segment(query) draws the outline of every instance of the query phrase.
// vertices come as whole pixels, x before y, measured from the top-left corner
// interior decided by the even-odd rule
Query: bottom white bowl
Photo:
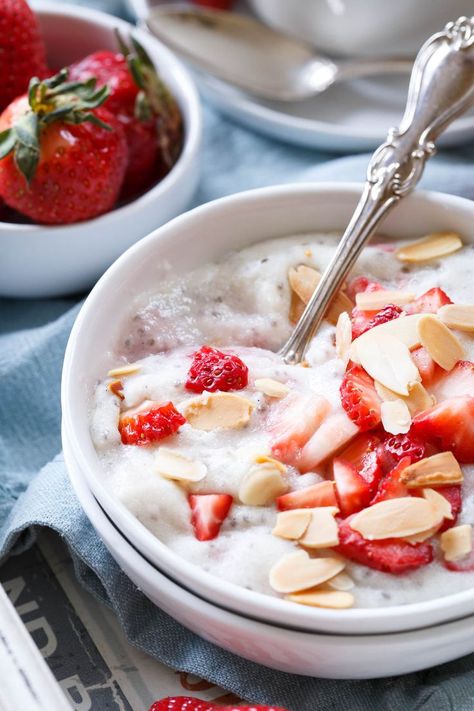
[[[365,635],[342,635],[305,632],[260,622],[209,603],[173,581],[148,562],[123,536],[108,518],[94,497],[71,452],[69,443],[63,432],[64,455],[71,482],[85,513],[111,554],[126,574],[154,604],[203,638],[227,650],[257,663],[286,672],[317,677],[363,679],[396,675],[416,671],[449,661],[474,651],[474,616],[409,632]]]

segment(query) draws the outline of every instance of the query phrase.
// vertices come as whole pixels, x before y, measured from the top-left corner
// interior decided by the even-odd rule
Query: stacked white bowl
[[[235,250],[265,239],[300,233],[344,230],[360,194],[360,185],[319,184],[275,187],[243,193],[208,204],[173,220],[130,248],[103,276],[88,298],[73,328],[65,357],[62,388],[64,454],[71,479],[87,515],[116,560],[144,593],[156,604],[198,634],[235,653],[271,667],[293,673],[336,678],[370,678],[408,672],[438,664],[474,651],[474,590],[403,606],[337,611],[303,607],[227,583],[180,558],[157,539],[105,488],[98,458],[89,433],[90,398],[97,382],[112,365],[108,359],[132,299],[139,293],[152,292],[164,263],[179,275]],[[419,192],[404,200],[383,225],[384,232],[396,238],[408,238],[433,231],[454,230],[463,235],[464,241],[474,243],[474,202],[442,194]]]

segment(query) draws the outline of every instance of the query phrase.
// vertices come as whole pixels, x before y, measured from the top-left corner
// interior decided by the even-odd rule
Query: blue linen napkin
[[[39,527],[49,527],[63,538],[75,559],[77,575],[81,583],[96,596],[114,609],[130,642],[173,668],[198,675],[248,700],[284,706],[291,711],[326,711],[347,708],[353,711],[390,708],[403,710],[470,711],[474,708],[474,655],[430,670],[401,677],[370,681],[333,681],[291,675],[271,670],[228,653],[197,637],[149,602],[122,573],[90,526],[71,489],[61,454],[59,389],[62,360],[67,337],[80,306],[76,299],[26,301],[0,299],[0,559],[16,546],[28,545]],[[202,179],[194,205],[237,191],[276,183],[333,180],[363,180],[369,156],[332,159],[330,155],[288,146],[247,131],[206,108]],[[424,188],[442,190],[474,198],[474,143],[460,149],[447,152],[432,161],[422,182]],[[96,6],[123,14],[121,5],[110,0],[101,0]]]

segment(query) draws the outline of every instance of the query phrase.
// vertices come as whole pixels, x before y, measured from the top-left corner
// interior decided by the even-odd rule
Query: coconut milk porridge
[[[297,321],[334,249],[335,235],[305,235],[262,242],[180,277],[171,275],[129,315],[112,358],[116,365],[98,385],[91,406],[91,430],[107,487],[156,537],[189,562],[225,580],[265,594],[284,597],[296,603],[333,608],[402,604],[442,596],[474,586],[471,525],[474,517],[474,311],[471,280],[472,246],[463,246],[457,234],[439,233],[409,246],[385,242],[366,247],[355,270],[333,302],[301,365],[287,366],[276,353]]]

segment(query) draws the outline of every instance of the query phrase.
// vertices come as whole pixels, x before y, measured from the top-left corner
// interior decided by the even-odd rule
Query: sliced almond
[[[260,464],[268,463],[273,465],[276,468],[283,474],[287,473],[287,468],[285,464],[284,464],[278,460],[271,457],[267,455],[263,454],[264,455],[259,455],[255,457],[255,463]]]
[[[345,292],[339,290],[331,302],[326,313],[326,318],[331,324],[336,325],[340,315],[345,312],[350,313],[354,305]]]
[[[418,330],[420,337],[420,341],[429,353],[433,360],[445,370],[450,371],[458,361],[464,357],[464,350],[462,345],[456,337],[447,326],[442,323],[435,315],[429,314],[423,314],[418,323]]]
[[[193,428],[208,431],[219,428],[232,429],[238,429],[243,427],[249,422],[254,406],[250,400],[234,393],[225,392],[205,393],[200,396],[184,402],[183,413],[187,421]]]
[[[284,556],[270,569],[269,580],[271,587],[276,591],[282,593],[292,593],[314,587],[332,578],[344,569],[345,565],[344,561],[332,557],[316,558],[312,559],[305,551],[301,550]]]
[[[291,291],[290,300],[290,304],[288,317],[291,324],[296,324],[301,317],[305,309],[305,304],[294,291]]]
[[[343,311],[338,318],[336,326],[336,353],[338,358],[343,361],[344,364],[347,364],[352,340],[352,327],[351,320],[347,312]]]
[[[286,596],[287,600],[300,604],[315,607],[319,607],[331,609],[344,609],[352,607],[355,601],[354,596],[350,593],[345,591],[331,590],[323,590],[317,589],[313,591],[302,592]]]
[[[440,320],[448,327],[467,332],[474,332],[474,305],[452,304],[446,304],[439,309],[437,313]]]
[[[411,424],[411,413],[405,401],[399,398],[393,400],[381,402],[381,419],[383,427],[386,432],[396,435],[397,434],[407,433],[409,431]]]
[[[343,591],[349,591],[355,587],[355,583],[349,575],[343,571],[335,576],[335,577],[327,581],[326,585],[336,590]]]
[[[472,551],[472,526],[468,524],[453,527],[442,533],[440,539],[441,547],[446,561],[455,561],[465,557]]]
[[[255,464],[249,471],[242,481],[239,488],[239,499],[244,504],[254,506],[261,506],[269,504],[274,501],[276,497],[288,492],[288,485],[283,478],[279,469],[270,463]]]
[[[292,540],[297,540],[303,536],[311,521],[311,509],[295,509],[292,510],[281,512],[277,514],[277,520],[275,526],[272,531],[272,534],[279,537]]]
[[[382,334],[392,336],[401,341],[410,349],[420,345],[420,339],[417,328],[418,322],[423,314],[413,314],[406,316],[400,316],[400,317],[374,327],[354,340],[351,346],[350,357],[354,362],[360,364],[358,352],[359,346],[377,337]]]
[[[411,263],[415,263],[424,262],[446,256],[455,252],[462,248],[463,244],[458,233],[447,231],[430,234],[421,240],[411,244],[401,247],[395,252],[395,256],[401,261]]]
[[[451,506],[447,498],[437,491],[431,488],[423,488],[422,493],[423,497],[429,501],[439,512],[443,517],[450,520],[454,519]]]
[[[298,267],[289,269],[288,277],[291,289],[297,296],[301,303],[306,306],[321,278],[321,274],[314,268],[304,265],[299,265]],[[343,311],[349,311],[353,308],[353,303],[343,291],[339,291],[333,299],[327,310],[326,317],[331,323],[336,324],[339,316]],[[298,320],[303,310],[295,300],[290,305],[290,319],[293,323]]]
[[[108,376],[112,378],[118,378],[127,376],[132,375],[140,371],[141,367],[139,364],[132,364],[134,363],[122,366],[112,369],[108,371]]]
[[[360,341],[357,350],[361,365],[373,378],[389,389],[401,395],[407,396],[409,392],[409,384],[420,380],[420,375],[411,357],[407,346],[393,335],[380,333],[376,336],[366,341]]]
[[[270,378],[263,378],[261,379],[256,379],[254,384],[256,389],[261,392],[270,397],[276,398],[280,399],[286,396],[291,389],[285,384]]]
[[[410,383],[408,387],[409,392],[409,396],[402,396],[390,390],[377,381],[373,381],[377,393],[383,402],[395,401],[401,399],[405,402],[412,417],[421,412],[427,409],[436,403],[434,396],[429,393],[420,382]]]
[[[206,476],[207,468],[203,462],[196,461],[178,451],[162,446],[158,450],[154,462],[155,469],[160,475],[168,479],[187,482],[196,482],[200,481]]]
[[[436,534],[439,529],[441,524],[433,527],[429,529],[420,533],[416,534],[412,536],[407,536],[402,539],[409,543],[415,544],[424,542],[432,537]]]
[[[420,533],[438,525],[443,520],[441,515],[427,499],[409,496],[382,501],[363,510],[356,514],[350,523],[351,528],[357,531],[367,540],[377,540],[389,538],[402,538]]]
[[[329,548],[338,545],[339,541],[338,527],[334,517],[340,511],[335,507],[318,507],[311,510],[311,519],[305,533],[299,541],[300,544],[311,549]]]
[[[432,456],[424,458],[410,465],[404,469],[400,476],[401,481],[409,488],[428,487],[458,484],[463,481],[463,473],[459,464],[451,452],[443,452]]]
[[[361,292],[356,295],[356,306],[362,310],[373,310],[378,311],[384,308],[386,305],[391,304],[401,307],[413,301],[416,295],[411,292],[405,292],[397,290],[382,290]]]
[[[117,397],[122,400],[124,400],[123,389],[123,385],[121,380],[114,380],[107,385],[107,389],[111,392]]]

